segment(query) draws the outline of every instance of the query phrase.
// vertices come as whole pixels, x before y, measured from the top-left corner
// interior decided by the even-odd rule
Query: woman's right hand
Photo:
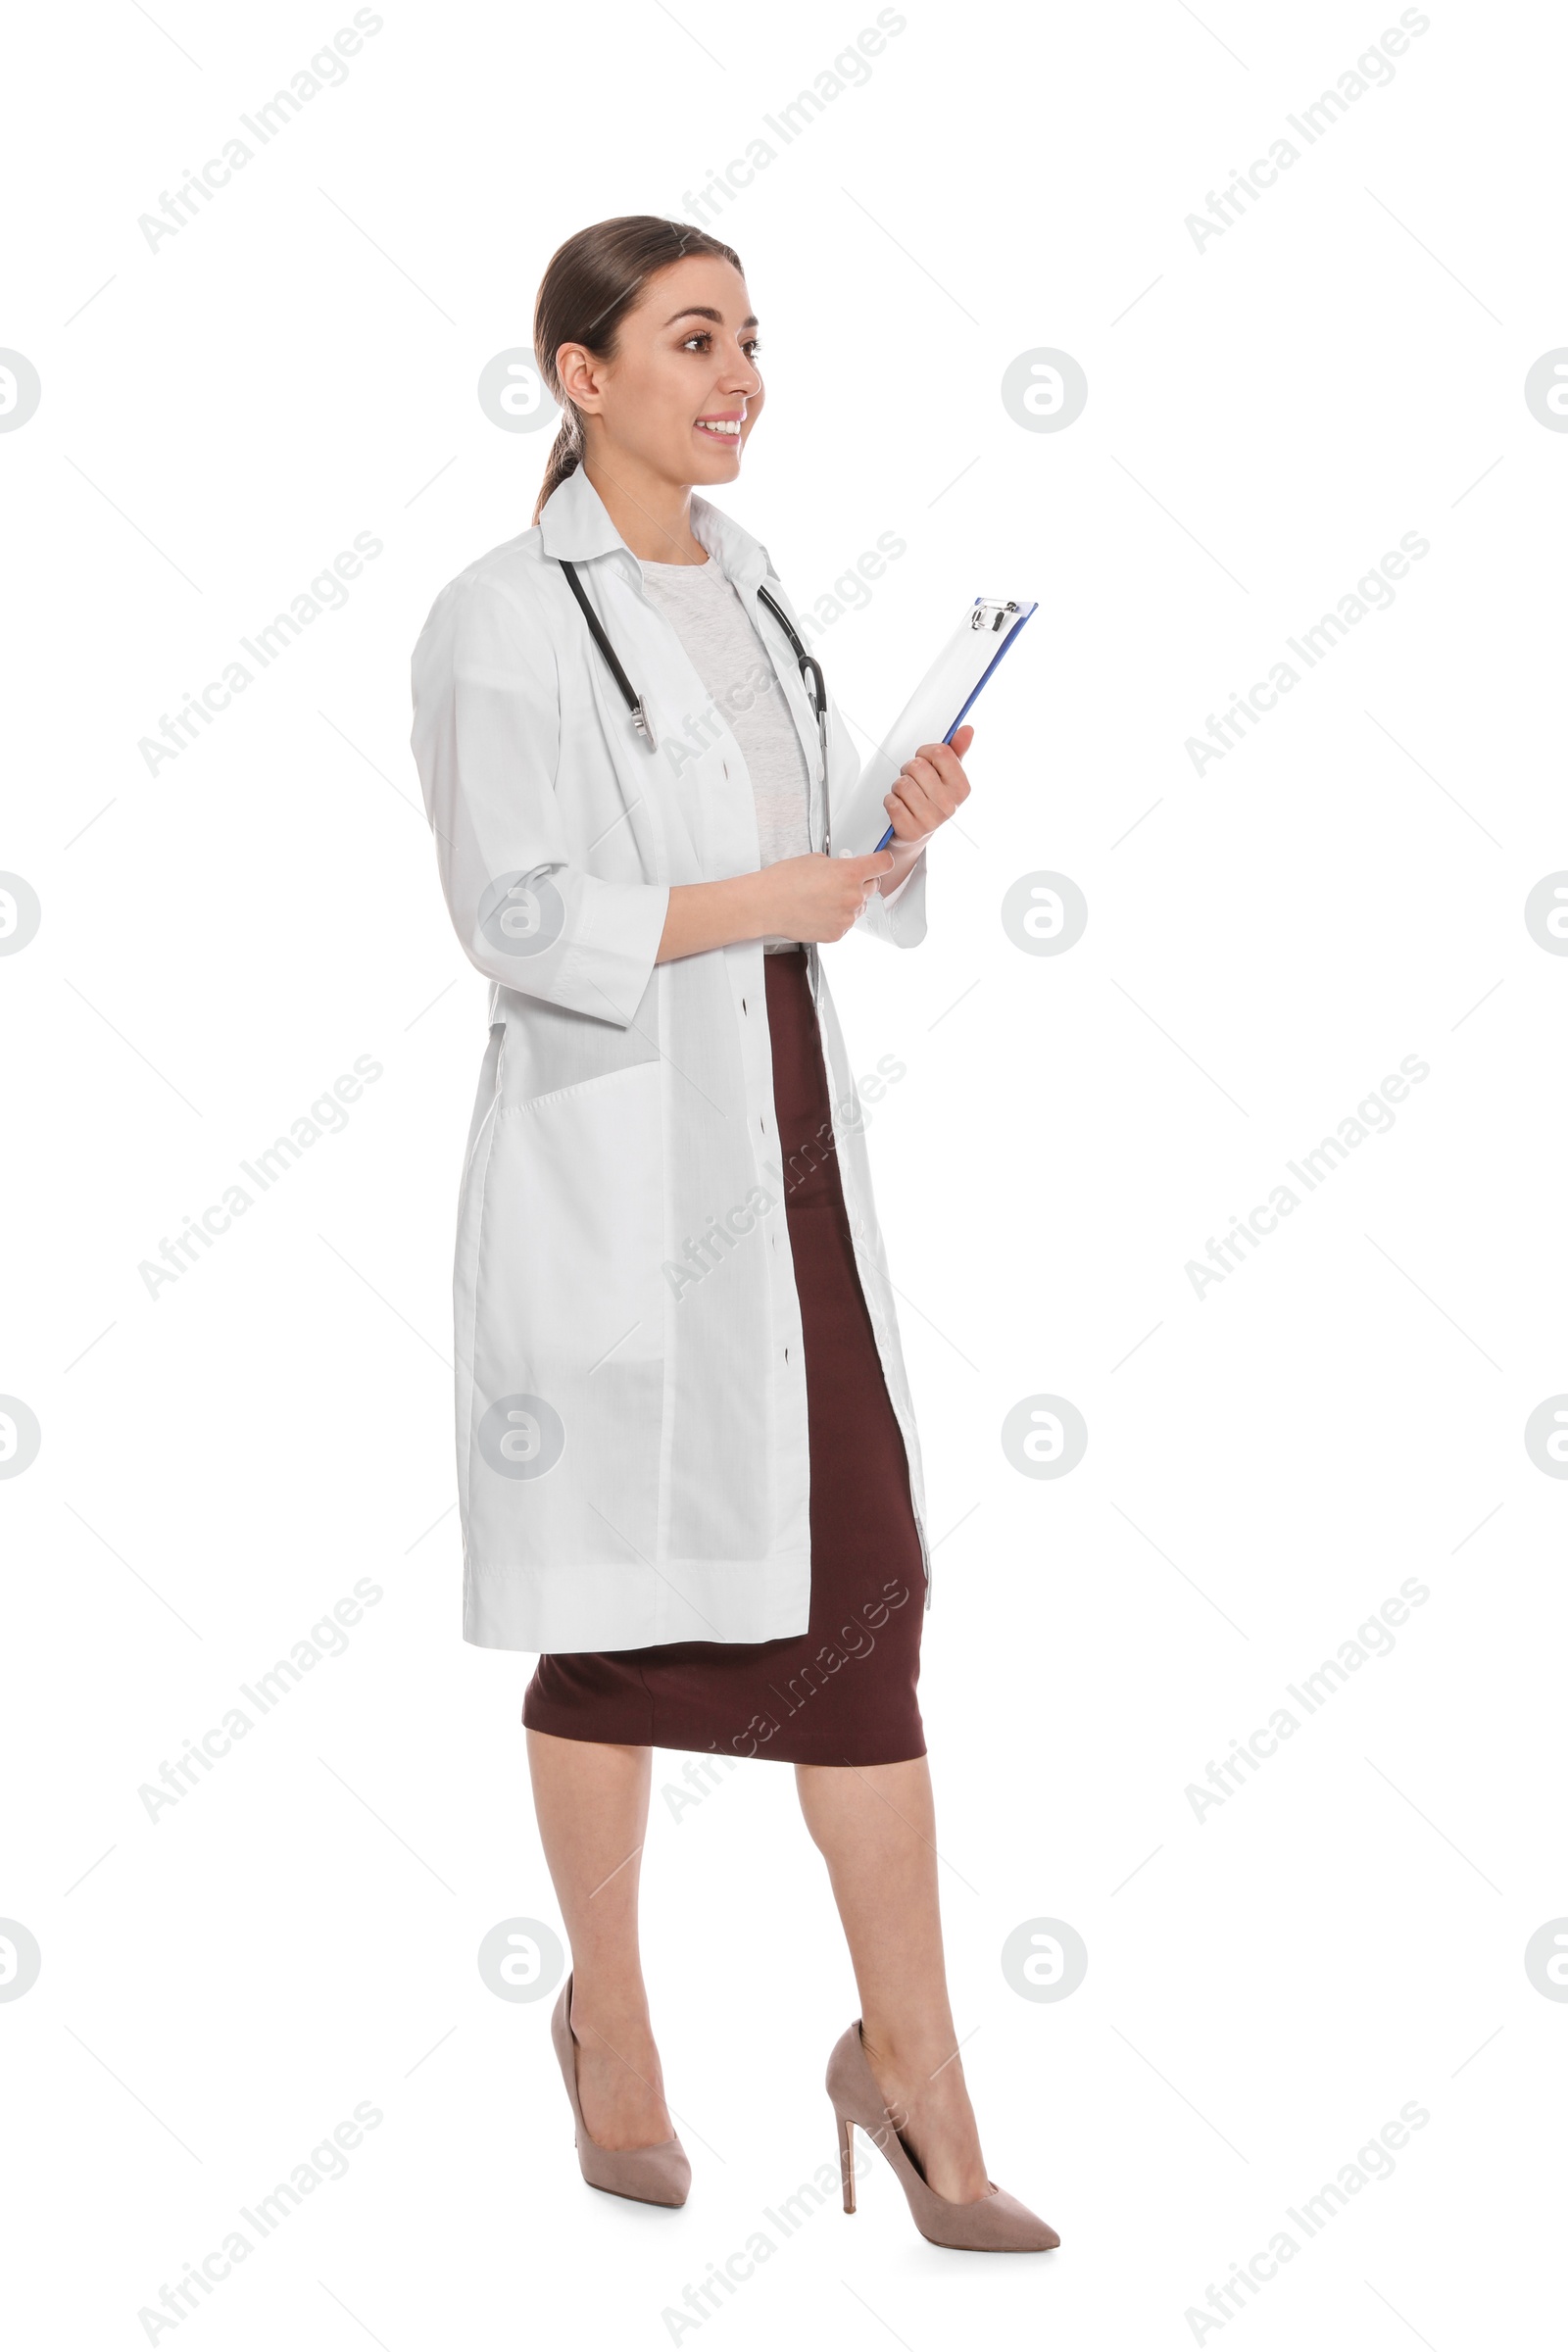
[[[882,877],[895,864],[891,852],[884,851],[855,858],[834,858],[816,853],[768,864],[757,875],[765,913],[765,935],[820,944],[840,940],[854,925]]]

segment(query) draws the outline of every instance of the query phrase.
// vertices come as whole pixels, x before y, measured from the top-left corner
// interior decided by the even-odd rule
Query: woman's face
[[[614,360],[601,363],[578,344],[562,345],[556,358],[564,388],[584,414],[589,459],[614,466],[616,452],[671,484],[698,485],[730,482],[739,473],[741,450],[760,415],[765,391],[756,360],[760,337],[744,279],[731,264],[718,257],[691,255],[656,273],[619,324]]]

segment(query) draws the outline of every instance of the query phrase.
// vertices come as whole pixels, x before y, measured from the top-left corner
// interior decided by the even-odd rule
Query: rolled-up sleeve
[[[857,928],[899,947],[912,947],[924,940],[927,927],[925,906],[926,852],[923,847],[905,878],[893,894],[871,893]]]
[[[926,879],[926,853],[924,848],[896,891],[884,896],[879,890],[871,893],[854,927],[856,931],[906,949],[920,944],[926,936],[925,887]],[[862,763],[830,688],[828,694],[830,757],[835,803],[852,807]]]
[[[559,676],[548,631],[495,581],[465,576],[441,591],[413,656],[413,750],[436,845],[441,884],[460,943],[475,968],[505,987],[625,1027],[637,1011],[653,972],[667,911],[668,886],[595,876],[570,849],[556,787],[562,736]]]

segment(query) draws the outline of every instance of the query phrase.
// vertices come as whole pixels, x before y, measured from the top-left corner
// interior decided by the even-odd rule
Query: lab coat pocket
[[[526,1333],[530,1358],[540,1362],[555,1345],[571,1363],[662,1354],[664,1285],[662,1275],[663,1195],[661,1064],[647,1059],[501,1108],[487,1185],[487,1268],[494,1298],[504,1301],[502,1345]]]
[[[613,1079],[637,1065],[658,1062],[652,1007],[627,1026],[564,1007],[503,992],[497,1011],[505,1026],[505,1042],[499,1069],[499,1107],[503,1113],[535,1108],[544,1102],[577,1091],[583,1083]]]
[[[657,1550],[664,1348],[662,1097],[660,1063],[639,1062],[497,1111],[485,1169],[475,1292],[471,1474],[480,1556],[636,1560]]]

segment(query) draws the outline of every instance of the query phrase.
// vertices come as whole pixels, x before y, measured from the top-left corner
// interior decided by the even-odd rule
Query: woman
[[[853,1083],[817,952],[856,926],[904,947],[922,938],[925,843],[967,795],[968,728],[906,762],[886,802],[894,844],[876,856],[826,856],[824,830],[859,760],[805,649],[765,551],[696,489],[733,481],[764,402],[757,326],[737,255],[693,226],[633,216],[586,228],[554,255],[537,297],[533,349],[563,416],[531,529],[480,559],[440,594],[414,656],[415,744],[450,912],[466,955],[492,981],[489,1042],[465,1166],[455,1291],[466,1639],[540,1653],[522,1709],[540,1832],[572,1949],[554,2028],[587,2180],[649,2203],[683,2203],[690,2170],[666,2110],[638,1952],[637,1892],[655,1745],[789,1761],[844,1922],[863,2010],[831,2055],[847,2210],[854,2210],[853,2125],[859,2122],[895,2167],[922,2234],[955,2247],[1047,2248],[1056,2233],[987,2179],[944,1983],[929,1770],[914,1686],[929,1576],[917,1443]]]

